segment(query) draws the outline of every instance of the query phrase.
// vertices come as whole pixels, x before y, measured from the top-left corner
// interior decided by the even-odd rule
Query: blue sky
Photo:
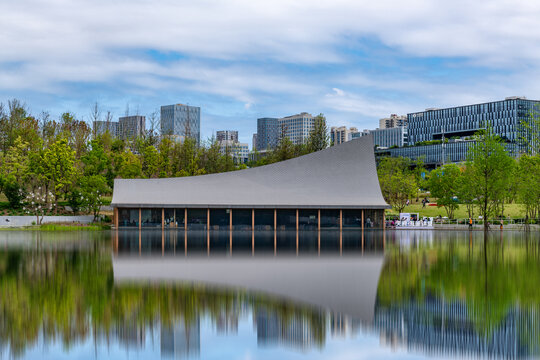
[[[185,103],[201,107],[202,138],[210,137],[216,130],[239,129],[241,140],[251,144],[257,117],[280,117],[304,111],[325,114],[329,124],[375,128],[379,119],[393,113],[404,114],[432,107],[441,107],[495,100],[517,95],[539,100],[540,48],[540,2],[517,0],[444,1],[440,0],[379,1],[349,0],[318,1],[280,0],[269,1],[97,0],[20,0],[0,2],[0,102],[15,98],[23,100],[34,115],[46,110],[56,119],[63,111],[71,111],[88,121],[92,105],[97,101],[103,112],[110,111],[117,117],[124,115],[127,103],[131,113],[149,114],[166,104]]]

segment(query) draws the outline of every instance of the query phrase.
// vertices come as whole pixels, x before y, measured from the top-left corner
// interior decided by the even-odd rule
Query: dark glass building
[[[517,156],[522,152],[527,150],[521,140],[523,136],[527,138],[527,132],[523,125],[540,106],[540,101],[530,100],[523,97],[509,97],[502,101],[440,109],[427,109],[421,112],[407,114],[408,130],[408,143],[412,146],[375,151],[377,156],[407,157],[413,159],[423,159],[427,165],[438,165],[450,162],[461,162],[466,160],[467,150],[473,143],[473,135],[491,125],[495,134],[501,137],[505,143],[506,150],[513,156]],[[441,140],[439,144],[421,144],[425,141]]]
[[[257,118],[257,138],[256,149],[259,150],[272,149],[276,147],[278,142],[279,134],[279,127],[277,118]]]

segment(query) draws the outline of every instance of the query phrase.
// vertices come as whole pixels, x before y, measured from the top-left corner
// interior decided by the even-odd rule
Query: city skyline
[[[492,101],[514,95],[538,99],[540,85],[530,79],[540,72],[537,21],[540,4],[524,1],[513,2],[493,1],[489,5],[459,1],[449,3],[380,1],[376,3],[346,1],[334,2],[275,2],[263,4],[244,1],[229,3],[215,1],[200,3],[174,2],[65,2],[58,0],[44,4],[25,0],[0,4],[4,20],[0,25],[3,36],[0,40],[0,102],[16,97],[25,102],[35,116],[45,109],[55,119],[64,111],[71,111],[88,120],[91,106],[96,102],[119,118],[127,105],[140,115],[148,115],[164,104],[183,103],[201,107],[201,139],[208,138],[216,131],[234,124],[243,142],[249,142],[256,131],[256,118],[280,117],[304,111],[314,114],[325,113],[329,126],[376,128],[378,120],[393,113],[404,114],[432,107],[446,107]]]

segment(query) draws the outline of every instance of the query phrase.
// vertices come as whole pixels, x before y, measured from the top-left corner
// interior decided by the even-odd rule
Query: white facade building
[[[289,138],[293,144],[302,144],[306,143],[309,137],[310,133],[314,128],[315,123],[314,118],[311,114],[304,112],[302,113],[281,118],[278,120],[279,132],[279,136],[283,135]]]

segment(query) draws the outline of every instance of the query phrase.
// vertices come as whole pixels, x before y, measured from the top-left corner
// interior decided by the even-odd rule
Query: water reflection
[[[540,355],[540,250],[538,237],[516,232],[492,233],[485,249],[482,234],[474,232],[389,231],[343,232],[335,231],[277,232],[237,232],[129,231],[67,234],[20,232],[0,233],[0,357],[44,357],[75,356],[90,352],[96,357],[128,358],[134,355],[146,358],[223,358],[239,356],[247,350],[255,357],[334,357],[345,348],[360,351],[393,351],[387,355],[403,352],[429,356],[535,357]]]

